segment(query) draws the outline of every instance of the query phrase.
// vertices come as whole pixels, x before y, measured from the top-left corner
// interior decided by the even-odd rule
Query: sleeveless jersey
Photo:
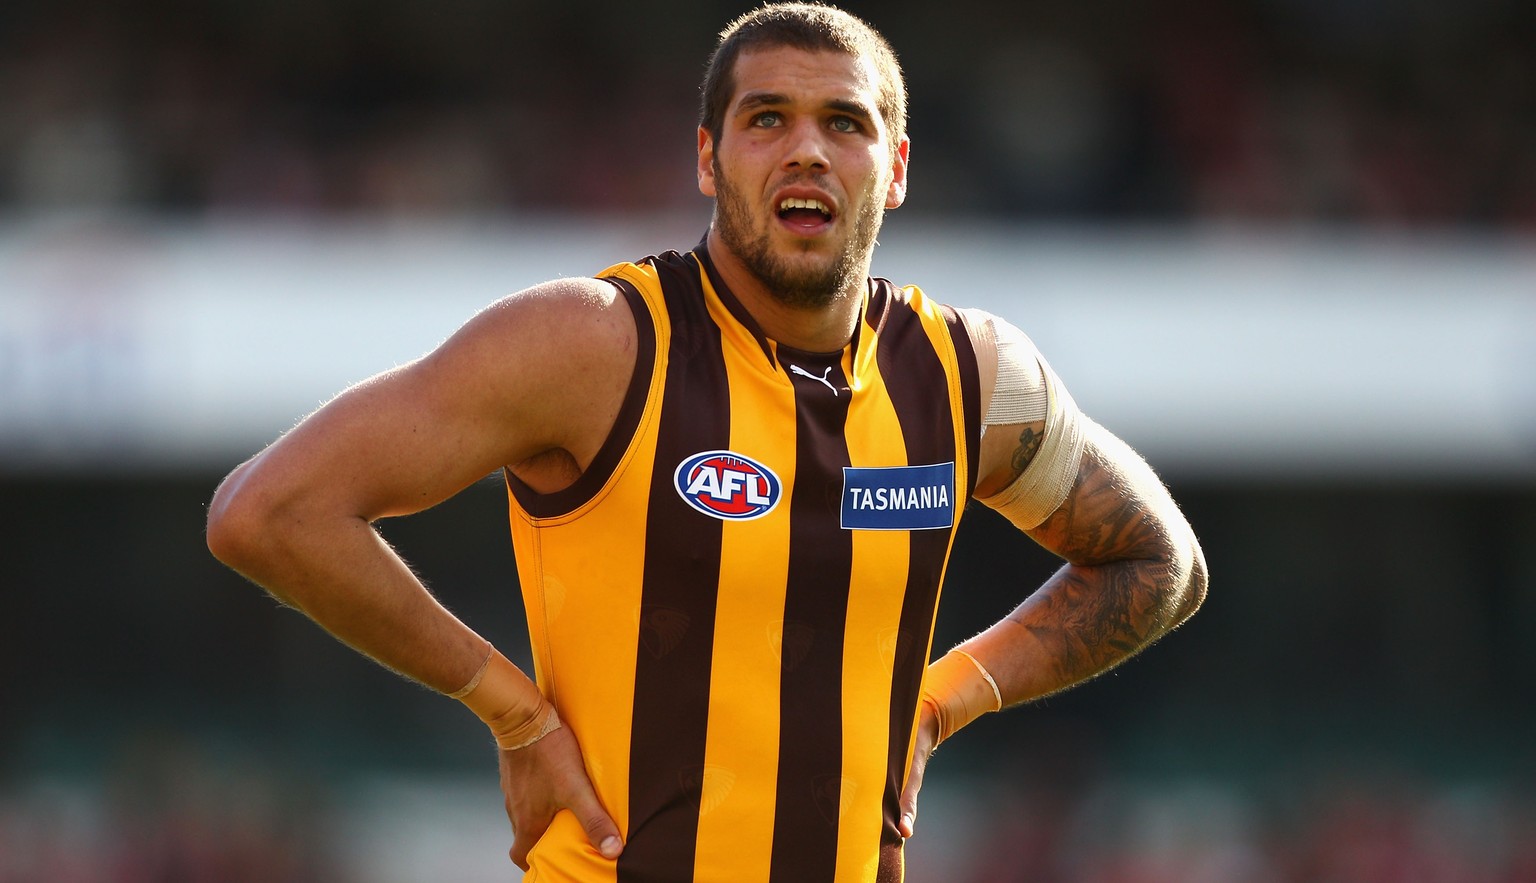
[[[871,279],[853,341],[839,353],[808,353],[770,341],[719,278],[702,244],[688,255],[672,252],[604,270],[635,313],[639,344],[635,373],[614,429],[587,471],[566,490],[539,496],[508,472],[514,545],[539,685],[578,740],[600,799],[624,834],[625,852],[613,863],[593,851],[572,814],[562,812],[530,854],[530,883],[685,881],[743,883],[898,881],[903,875],[897,804],[913,748],[919,691],[930,650],[939,591],[956,528],[974,485],[981,407],[976,359],[957,313],[910,289]]]

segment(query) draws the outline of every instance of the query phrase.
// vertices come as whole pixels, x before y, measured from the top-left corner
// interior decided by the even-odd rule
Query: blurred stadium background
[[[1177,635],[1119,671],[1073,693],[979,722],[936,759],[910,855],[913,881],[1082,883],[1536,881],[1536,59],[1536,6],[1517,0],[1189,0],[1055,4],[848,2],[891,36],[911,78],[912,199],[888,220],[876,272],[1006,315],[1031,332],[1089,413],[1141,448],[1166,476],[1203,537],[1214,577],[1207,608]],[[709,209],[693,188],[694,95],[712,35],[743,3],[301,2],[10,0],[0,13],[0,883],[513,880],[488,740],[466,712],[372,667],[216,565],[202,547],[203,506],[221,475],[343,385],[422,353],[490,299],[527,284],[696,241]],[[499,485],[488,479],[434,512],[383,526],[449,605],[499,644],[527,658]],[[937,641],[949,644],[997,617],[1053,565],[982,510],[968,518],[950,577]]]

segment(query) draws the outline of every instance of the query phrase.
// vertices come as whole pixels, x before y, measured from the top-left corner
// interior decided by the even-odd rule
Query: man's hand
[[[600,803],[588,777],[577,743],[569,728],[561,726],[528,747],[499,751],[500,780],[507,812],[514,834],[510,857],[514,864],[526,872],[528,853],[543,835],[559,810],[569,810],[582,826],[590,843],[607,859],[617,859],[623,848],[617,826]]]
[[[933,709],[924,701],[920,706],[920,714],[916,741],[906,785],[902,793],[899,804],[901,814],[897,828],[903,839],[913,836],[917,809],[917,797],[922,785],[926,766],[937,743],[940,729],[937,717]]]

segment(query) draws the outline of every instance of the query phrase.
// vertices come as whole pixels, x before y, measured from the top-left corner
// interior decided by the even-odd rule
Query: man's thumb
[[[915,821],[917,813],[917,797],[921,786],[926,763],[915,758],[905,787],[899,801],[898,831],[903,838],[911,838],[915,830]]]
[[[570,808],[580,822],[590,843],[607,859],[616,859],[623,850],[623,844],[616,824],[609,816],[593,794],[588,794],[575,805]]]

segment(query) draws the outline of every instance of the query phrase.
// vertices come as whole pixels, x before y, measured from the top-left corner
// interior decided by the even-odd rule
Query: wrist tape
[[[1000,710],[1002,705],[1000,693],[994,680],[982,665],[968,653],[955,649],[927,667],[923,680],[921,701],[935,710],[940,729],[938,743],[945,741],[957,731],[985,713]]]
[[[533,744],[561,725],[556,709],[544,697],[535,684],[494,647],[479,671],[463,688],[448,695],[461,701],[490,728],[499,747],[504,750],[514,750]]]

